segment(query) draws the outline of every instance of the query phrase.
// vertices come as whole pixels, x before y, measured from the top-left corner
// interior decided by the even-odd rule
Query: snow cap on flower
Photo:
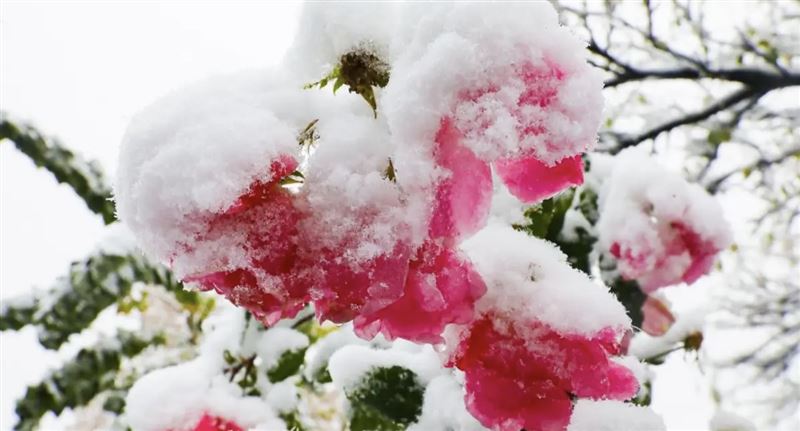
[[[314,2],[305,2],[302,7],[295,39],[284,60],[284,64],[305,83],[316,82],[337,65],[343,55],[353,51],[366,50],[374,54],[388,64],[391,43],[400,9],[396,3],[388,2],[362,3],[339,3],[334,5]]]
[[[478,312],[500,313],[521,321],[538,320],[560,332],[592,335],[607,328],[612,328],[620,333],[630,327],[630,321],[624,308],[605,286],[593,281],[585,274],[569,266],[565,255],[553,244],[500,224],[491,224],[463,243],[460,248],[465,251],[486,284],[487,292],[478,303]]]
[[[636,378],[627,368],[610,359],[620,353],[620,336],[631,325],[623,307],[604,286],[594,283],[584,274],[568,266],[565,257],[554,245],[504,226],[490,225],[462,245],[485,281],[489,292],[478,302],[479,317],[474,321],[448,334],[448,346],[451,353],[450,362],[465,372],[468,410],[486,426],[496,430],[541,429],[561,430],[568,424],[572,406],[571,397],[626,399],[634,396],[638,388]],[[491,244],[503,244],[503,248],[487,247]]]
[[[286,90],[286,79],[277,74],[261,71],[211,79],[166,96],[136,116],[129,126],[122,143],[115,195],[120,218],[132,229],[145,253],[163,262],[175,260],[180,245],[191,245],[198,233],[204,232],[209,218],[225,212],[256,183],[272,183],[285,171],[270,169],[273,163],[293,160],[297,151],[296,134],[300,124],[275,111],[277,106],[293,107],[304,102],[296,100],[298,93]],[[202,262],[184,262],[177,258],[175,269],[180,277],[192,273]],[[229,255],[234,264],[243,256]],[[226,253],[225,244],[219,244],[219,252]],[[202,260],[211,256],[197,256]]]
[[[402,295],[411,250],[409,224],[416,215],[404,206],[402,191],[389,176],[391,147],[385,127],[370,117],[340,114],[319,121],[316,129],[319,135],[301,194],[304,199],[305,216],[300,225],[303,237],[303,258],[308,269],[306,275],[319,317],[341,323],[351,320],[359,314],[373,312],[390,304]]]
[[[688,182],[678,175],[667,171],[641,150],[631,149],[621,153],[613,159],[597,155],[592,157],[593,169],[596,164],[599,171],[592,176],[608,176],[595,181],[599,183],[599,219],[597,225],[600,247],[616,258],[618,270],[623,277],[636,280],[644,291],[649,293],[659,288],[683,282],[692,283],[709,271],[717,254],[731,243],[732,235],[729,226],[725,221],[719,203],[700,186]]]

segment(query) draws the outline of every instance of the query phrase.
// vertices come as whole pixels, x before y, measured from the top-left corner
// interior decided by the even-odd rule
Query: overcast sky
[[[119,141],[131,116],[165,92],[210,75],[277,64],[291,40],[299,10],[298,4],[271,2],[182,2],[166,3],[144,2],[16,2],[3,0],[0,4],[0,107],[14,118],[32,122],[44,133],[58,136],[66,145],[89,158],[98,159],[110,176],[114,172]],[[102,237],[104,229],[99,218],[91,214],[67,186],[58,186],[50,175],[40,170],[6,142],[0,146],[0,298],[9,298],[26,292],[33,286],[46,287],[67,270],[69,262],[84,257]],[[0,430],[11,429],[14,422],[13,405],[28,384],[36,383],[48,367],[58,364],[58,355],[40,348],[30,328],[20,333],[2,333],[1,340]],[[698,372],[679,357],[670,359],[662,369],[671,376],[660,384],[655,406],[664,416],[671,429],[704,429],[711,411],[706,389]]]

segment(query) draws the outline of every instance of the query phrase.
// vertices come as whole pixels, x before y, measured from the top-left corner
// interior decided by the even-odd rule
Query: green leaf
[[[0,330],[17,330],[29,324],[36,325],[40,342],[45,348],[58,349],[73,334],[78,333],[87,328],[104,309],[127,297],[134,282],[163,285],[167,290],[174,292],[182,292],[182,287],[164,267],[151,264],[138,254],[123,255],[107,254],[100,252],[80,261],[72,263],[68,274],[59,279],[49,291],[35,293],[11,300],[0,311]],[[186,297],[198,294],[186,292]]]
[[[336,94],[337,90],[342,86],[346,83],[345,82],[344,80],[340,75],[336,80],[333,87],[333,93]]]
[[[731,130],[727,128],[721,129],[714,129],[709,131],[707,140],[710,144],[714,146],[718,146],[723,143],[730,141],[731,137],[732,137]]]
[[[128,332],[121,331],[113,345],[81,349],[74,358],[66,363],[59,369],[45,377],[41,383],[28,387],[25,394],[17,403],[15,411],[19,419],[14,430],[34,430],[42,416],[48,412],[52,412],[57,415],[67,408],[72,408],[86,404],[103,391],[115,389],[114,382],[123,358],[137,355],[155,340],[144,340]],[[108,408],[118,408],[120,403],[112,401]]]
[[[320,325],[314,318],[313,320],[313,313],[309,318],[305,319],[301,322],[292,328],[306,335],[309,339],[309,344],[313,344],[322,338],[333,332],[337,331],[340,327],[333,325]]]
[[[315,382],[323,384],[332,382],[332,378],[330,374],[329,369],[327,365],[319,368],[314,374],[313,378]]]
[[[644,294],[635,280],[624,280],[620,276],[608,283],[610,290],[625,307],[634,327],[641,328],[643,318],[642,307],[647,297],[645,293]]]
[[[118,415],[123,413],[126,404],[125,401],[126,392],[122,391],[113,391],[106,399],[103,405],[103,409],[110,412],[114,413]]]
[[[285,422],[287,431],[305,431],[305,428],[301,422],[299,412],[295,410],[289,413],[282,413],[278,416]]]
[[[645,381],[643,385],[643,388],[637,396],[631,400],[632,403],[639,406],[648,406],[651,404],[652,396],[652,385],[650,381]]]
[[[112,191],[101,168],[96,162],[85,160],[59,143],[56,139],[44,137],[40,132],[31,126],[16,124],[8,119],[7,114],[0,112],[0,141],[7,139],[15,143],[16,148],[31,159],[37,166],[45,169],[54,175],[57,181],[68,185],[82,198],[89,209],[96,214],[101,216],[107,225],[116,221],[115,206],[112,197]]]
[[[401,430],[417,420],[421,412],[424,393],[424,388],[419,382],[415,373],[405,368],[398,366],[376,368],[365,375],[360,385],[346,394],[350,404],[350,430],[355,431],[378,430]]]
[[[523,225],[514,225],[515,229],[522,231],[539,238],[555,241],[560,233],[562,228],[567,210],[570,208],[574,194],[574,190],[570,189],[527,209],[524,214],[529,222]]]
[[[303,349],[287,350],[279,358],[278,363],[267,371],[267,376],[272,383],[276,383],[282,381],[298,372],[303,363],[306,350],[304,347]]]

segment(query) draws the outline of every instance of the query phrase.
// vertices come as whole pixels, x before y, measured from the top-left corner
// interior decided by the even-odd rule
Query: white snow
[[[202,357],[191,361],[153,371],[139,379],[130,390],[127,397],[125,418],[133,429],[144,431],[161,431],[167,429],[190,429],[206,413],[224,418],[245,427],[253,427],[264,422],[278,423],[279,420],[266,402],[258,397],[241,397],[241,390],[236,384],[228,382],[224,376],[213,376],[217,369]]]
[[[299,350],[308,347],[309,343],[308,337],[304,334],[294,329],[282,327],[272,327],[261,334],[260,339],[256,342],[255,349],[258,356],[261,360],[260,366],[267,370],[273,368],[278,362],[280,358],[285,352],[290,351]]]
[[[338,387],[348,391],[357,387],[362,381],[363,376],[372,370],[383,367],[400,366],[413,371],[421,384],[425,385],[437,375],[442,373],[443,369],[438,355],[430,345],[419,345],[412,347],[403,343],[398,343],[387,349],[376,349],[361,345],[351,345],[345,346],[335,352],[331,357],[328,364],[333,383]]]
[[[734,413],[722,410],[718,410],[711,419],[709,426],[711,431],[757,431],[755,425],[749,420]]]
[[[661,418],[649,408],[641,407],[628,403],[607,400],[595,401],[580,399],[575,406],[567,431],[667,431]]]
[[[409,427],[408,431],[445,430],[474,431],[486,429],[467,411],[464,403],[465,391],[461,383],[451,374],[445,374],[434,378],[428,385],[425,390],[422,413],[416,422]]]
[[[585,274],[569,266],[564,255],[555,245],[506,226],[491,224],[463,243],[461,247],[468,255],[485,281],[488,289],[487,294],[478,301],[478,312],[496,311],[510,316],[512,320],[524,321],[539,320],[560,332],[590,335],[609,327],[620,331],[631,325],[624,308],[609,291],[606,287],[592,280]]]

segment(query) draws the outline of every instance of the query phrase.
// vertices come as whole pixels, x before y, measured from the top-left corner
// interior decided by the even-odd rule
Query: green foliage
[[[313,311],[309,315],[301,319],[293,325],[293,329],[297,330],[305,335],[309,338],[309,344],[313,344],[322,338],[333,332],[337,331],[340,327],[336,326],[321,326],[314,318]]]
[[[649,381],[645,381],[642,386],[642,389],[636,397],[631,400],[632,403],[639,406],[648,406],[651,404],[652,392],[652,383]]]
[[[514,225],[515,229],[525,232],[530,235],[540,238],[555,241],[562,230],[566,213],[570,209],[574,195],[574,190],[570,189],[527,209],[524,214],[529,222],[523,225]]]
[[[85,160],[60,144],[57,140],[45,137],[34,128],[30,126],[16,124],[10,121],[5,113],[0,113],[0,141],[7,139],[13,142],[18,149],[32,160],[38,167],[42,167],[53,174],[58,182],[67,184],[82,198],[91,211],[101,216],[107,225],[116,221],[115,210],[111,189],[107,184],[103,171],[95,162]]]
[[[569,239],[562,235],[559,235],[553,240],[566,255],[571,266],[582,271],[587,274],[591,274],[591,263],[590,256],[595,244],[597,240],[596,236],[582,227],[576,227]],[[579,211],[590,224],[595,225],[599,217],[597,202],[597,194],[591,189],[584,186],[579,191],[580,195],[577,199],[575,210]]]
[[[39,341],[45,348],[58,349],[73,334],[78,333],[87,328],[104,309],[121,300],[128,294],[134,282],[141,282],[161,285],[174,292],[182,292],[182,287],[165,268],[151,264],[137,255],[124,255],[97,253],[82,261],[72,263],[68,275],[60,279],[54,288],[49,291],[8,303],[0,312],[0,330],[17,330],[29,324],[36,325],[39,333]],[[186,292],[186,296],[197,296],[193,293]]]
[[[713,129],[709,131],[707,141],[712,145],[716,147],[723,143],[731,140],[732,134],[730,129],[726,128],[721,128],[719,129]]]
[[[280,357],[277,364],[267,371],[267,376],[272,383],[276,383],[282,381],[298,372],[303,364],[306,348],[301,349],[287,350]]]
[[[79,351],[77,355],[60,369],[47,376],[41,383],[29,387],[23,397],[17,402],[16,410],[19,420],[14,430],[33,430],[43,415],[50,411],[59,415],[65,408],[72,408],[86,404],[103,391],[115,389],[116,376],[123,358],[137,355],[149,345],[162,343],[162,339],[144,340],[128,332],[120,332],[116,338],[114,345],[85,348]],[[112,407],[122,409],[125,405],[117,403]]]
[[[304,88],[308,89],[316,87],[324,88],[329,82],[333,82],[333,93],[344,85],[348,87],[348,92],[359,94],[371,107],[376,118],[377,116],[377,105],[374,92],[374,87],[384,88],[388,83],[390,75],[388,64],[374,53],[364,48],[348,52],[340,57],[339,64],[334,67],[329,74],[316,82],[305,85]]]
[[[409,425],[417,420],[421,413],[424,389],[413,372],[400,366],[376,368],[366,375],[359,386],[346,394],[350,404],[350,430],[355,431],[378,430],[392,431],[405,429]]]
[[[299,417],[299,412],[293,411],[289,413],[283,413],[279,415],[281,419],[285,422],[287,431],[305,431],[305,427],[303,426],[302,422]]]
[[[611,291],[625,307],[634,327],[641,327],[643,319],[642,306],[646,300],[647,296],[640,288],[638,284],[635,280],[624,280],[620,276],[611,281],[605,281],[609,286]]]
[[[118,391],[110,391],[103,405],[103,409],[109,412],[114,413],[118,415],[124,412],[125,404],[125,399],[128,392],[120,390]]]
[[[242,390],[244,395],[251,396],[260,396],[260,391],[255,387],[258,380],[258,369],[254,363],[258,355],[242,356],[236,357],[229,350],[224,350],[223,357],[228,366],[224,370],[224,374],[229,376],[229,382],[235,382]]]
[[[332,378],[330,374],[328,365],[321,367],[315,372],[313,377],[315,382],[323,384],[332,382]]]
[[[566,239],[563,236],[554,241],[557,245],[567,256],[568,263],[573,267],[587,274],[591,274],[591,263],[590,256],[597,238],[582,227],[577,227],[574,232],[575,238]]]

